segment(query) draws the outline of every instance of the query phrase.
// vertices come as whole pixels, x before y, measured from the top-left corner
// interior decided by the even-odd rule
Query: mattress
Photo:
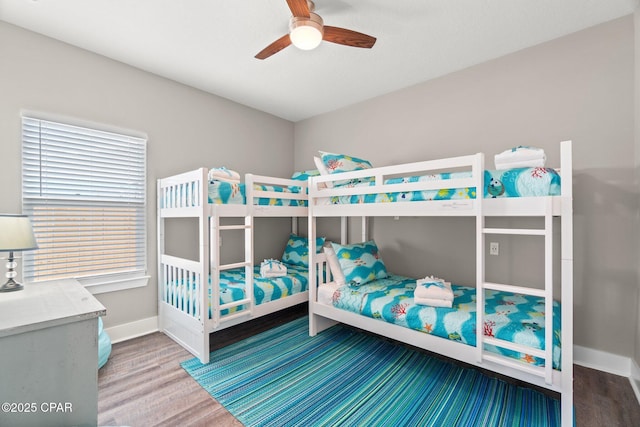
[[[308,283],[308,268],[294,265],[286,264],[287,270],[287,276],[268,278],[263,278],[260,274],[260,266],[254,266],[254,286],[253,291],[255,304],[258,305],[286,297],[290,295],[306,291]],[[234,269],[222,271],[220,274],[220,304],[225,304],[231,302],[240,300],[245,298],[245,270],[243,267]],[[240,306],[231,309],[221,311],[222,315],[241,310],[244,306]]]
[[[520,168],[504,170],[484,170],[484,187],[482,197],[489,198],[526,197],[553,196],[560,195],[560,176],[554,169],[541,167],[537,168]],[[437,190],[415,191],[401,191],[401,184],[409,183],[467,178],[472,176],[470,172],[461,172],[443,173],[428,175],[390,178],[384,181],[384,185],[398,185],[399,191],[374,194],[358,194],[342,196],[333,196],[327,201],[332,204],[348,204],[394,202],[473,199],[477,197],[476,187],[458,188],[448,188]],[[364,179],[364,180],[351,181],[340,186],[340,188],[351,188],[374,185],[373,180]]]
[[[472,346],[476,346],[476,333],[475,329],[476,315],[476,288],[453,285],[454,299],[452,308],[419,305],[414,302],[413,295],[417,280],[401,276],[392,275],[387,278],[374,281],[358,287],[344,286],[320,286],[318,302],[326,303],[345,310]],[[486,290],[485,297],[484,335],[529,346],[539,349],[544,349],[545,324],[544,298]],[[560,369],[560,303],[553,301],[553,368]],[[523,362],[538,366],[544,365],[544,360],[533,356],[484,344],[486,350],[517,359]]]
[[[208,186],[208,203],[213,204],[246,204],[246,198],[245,183],[232,183],[224,181],[210,180]],[[259,205],[282,206],[307,206],[307,200],[299,200],[272,198],[259,198],[255,203]],[[285,193],[301,193],[301,187],[292,186],[288,187],[270,186],[254,184],[254,188],[258,190]]]
[[[254,266],[254,272],[253,277],[254,281],[253,290],[255,304],[259,305],[280,299],[298,293],[307,291],[308,285],[308,271],[307,267],[287,265],[287,275],[282,277],[264,278],[260,276],[260,266]],[[199,309],[197,305],[196,283],[185,277],[178,282],[172,281],[167,293],[172,296],[166,302],[171,305],[179,307],[184,311],[199,318]],[[245,267],[235,268],[236,269],[225,270],[220,273],[220,304],[224,304],[245,299]],[[242,310],[245,306],[239,306],[229,309],[222,310],[220,315],[224,315]],[[209,283],[208,295],[211,296],[211,277]],[[212,317],[211,307],[209,304],[208,317]]]

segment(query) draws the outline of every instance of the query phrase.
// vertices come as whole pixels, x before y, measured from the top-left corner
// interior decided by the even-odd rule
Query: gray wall
[[[0,21],[0,180],[3,184],[0,212],[21,213],[21,110],[27,110],[53,114],[60,117],[146,133],[148,137],[148,268],[152,279],[147,287],[98,295],[98,299],[107,307],[106,328],[157,315],[156,260],[156,182],[158,178],[204,166],[226,166],[239,171],[278,176],[291,176],[293,163],[293,124],[289,122],[221,98],[188,87],[19,28]],[[268,226],[261,225],[266,238],[256,251],[259,256],[280,257],[290,225],[288,220],[270,220]],[[195,226],[184,232],[174,232],[172,237],[181,241],[178,247],[195,247],[187,240],[196,241]],[[281,246],[268,244],[274,238]]]
[[[637,188],[632,185],[634,174],[634,18],[629,16],[353,106],[295,123],[295,167],[310,167],[312,157],[317,149],[349,154],[369,159],[375,166],[473,153],[480,150],[487,153],[487,167],[493,164],[493,155],[516,145],[532,145],[545,148],[549,165],[559,165],[558,142],[573,139],[574,179],[575,311],[574,320],[575,344],[629,357],[634,355],[638,305]],[[465,284],[474,284],[474,223],[467,219],[375,218],[372,233],[390,270],[418,277],[425,274],[434,274]],[[489,257],[488,279],[538,285],[542,248],[534,242],[524,242],[523,250],[511,240],[497,240],[502,243],[500,257]],[[319,228],[330,237],[337,238],[335,227]]]
[[[5,183],[0,200],[0,212],[20,212],[20,110],[27,109],[149,134],[148,186],[149,271],[153,278],[148,287],[98,296],[109,312],[104,324],[109,327],[157,315],[155,279],[155,179],[200,166],[224,165],[245,172],[287,176],[294,170],[313,168],[311,157],[316,149],[343,152],[369,158],[376,166],[482,151],[490,155],[517,144],[537,145],[547,150],[550,166],[558,162],[557,142],[568,138],[574,140],[575,210],[575,344],[640,359],[638,240],[637,188],[626,186],[640,163],[640,143],[634,133],[634,38],[633,17],[627,17],[403,90],[344,109],[294,124],[277,118],[0,22],[0,179]],[[376,219],[371,229],[391,270],[414,275],[434,273],[465,284],[474,282],[473,246],[469,241],[474,225],[464,219]],[[501,255],[491,260],[490,271],[499,280],[505,278],[538,284],[537,267],[514,269],[521,257],[538,258],[536,243],[525,242],[523,254],[506,255],[521,245],[502,240]],[[284,244],[288,223],[267,221],[259,227]],[[190,247],[184,242],[195,237],[195,231],[178,229],[171,238],[179,239],[178,250]],[[327,221],[320,225],[322,233],[337,239],[339,222]],[[266,245],[257,249],[259,256],[280,256]]]

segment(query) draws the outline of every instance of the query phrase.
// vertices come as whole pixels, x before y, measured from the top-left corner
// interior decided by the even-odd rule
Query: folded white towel
[[[437,278],[430,276],[428,276],[423,279],[416,280],[416,288],[414,291],[414,298],[442,300],[450,302],[453,301],[454,297],[450,282],[446,282],[442,279]]]
[[[223,166],[222,167],[214,168],[209,169],[208,175],[208,179],[210,180],[227,181],[225,182],[240,183],[240,177],[239,173],[233,170],[230,170]]]
[[[535,160],[531,159],[533,160],[528,160],[509,162],[500,163],[496,162],[496,170],[504,170],[520,168],[536,168],[540,167],[540,168],[544,167],[545,163],[545,159],[539,159]]]
[[[287,275],[287,268],[281,261],[273,259],[266,259],[261,263],[260,272],[261,276],[265,278],[277,277],[281,277]]]
[[[438,307],[446,307],[451,308],[454,301],[450,301],[442,299],[419,298],[418,296],[414,297],[414,301],[416,304],[423,305]]]
[[[497,170],[501,170],[520,167],[544,167],[546,160],[546,155],[543,149],[527,146],[518,146],[495,155],[495,167]]]

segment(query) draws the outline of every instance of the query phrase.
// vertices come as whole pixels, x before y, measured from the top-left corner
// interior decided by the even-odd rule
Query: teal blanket
[[[224,181],[211,180],[208,185],[208,203],[215,204],[246,204],[246,198],[245,183],[232,183]],[[307,206],[307,200],[300,200],[273,198],[259,198],[255,203],[259,205],[274,206]],[[289,186],[291,187],[270,186],[254,184],[254,188],[259,190],[283,193],[301,193],[301,187]]]
[[[483,197],[488,198],[523,197],[554,196],[560,195],[560,177],[554,169],[548,168],[519,168],[506,170],[485,170],[484,175],[484,182]],[[446,188],[438,190],[414,191],[405,192],[401,191],[376,194],[357,194],[345,196],[334,196],[330,198],[331,204],[346,204],[442,200],[475,199],[477,192],[475,186],[465,188]],[[417,182],[470,178],[472,172],[455,172],[418,176],[391,178],[385,181],[384,185],[398,185]],[[373,180],[363,179],[365,180],[352,181],[340,186],[353,188],[374,185]]]
[[[298,293],[307,291],[308,285],[308,268],[287,264],[287,275],[281,277],[263,278],[260,273],[260,266],[254,266],[254,283],[253,287],[254,301],[256,305],[266,303]],[[197,301],[195,277],[189,276],[166,285],[167,303],[180,308],[196,317],[200,317]],[[245,299],[245,267],[228,270],[220,272],[220,304],[224,304]],[[244,305],[221,311],[221,316],[244,309]],[[208,295],[211,296],[211,278],[209,278]],[[209,306],[208,314],[209,318],[213,315]]]
[[[452,308],[419,305],[414,302],[413,295],[417,280],[401,276],[392,275],[385,279],[380,279],[357,287],[343,286],[335,291],[332,302],[335,307],[451,340],[458,341],[472,346],[476,346],[476,288],[453,285],[454,299]],[[544,349],[545,323],[544,298],[487,290],[485,296],[484,335],[533,347],[539,349]],[[553,327],[554,331],[553,365],[557,370],[560,365],[560,303],[553,301]],[[487,345],[488,350],[538,366],[545,364],[543,360],[533,356]]]

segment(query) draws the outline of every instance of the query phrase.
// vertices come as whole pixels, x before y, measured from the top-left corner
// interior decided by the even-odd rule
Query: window
[[[146,139],[28,117],[22,117],[22,174],[23,212],[31,217],[39,249],[24,253],[24,280],[33,282],[61,278],[76,278],[96,293],[146,285],[147,280],[146,271],[146,225],[145,212],[146,190]]]

